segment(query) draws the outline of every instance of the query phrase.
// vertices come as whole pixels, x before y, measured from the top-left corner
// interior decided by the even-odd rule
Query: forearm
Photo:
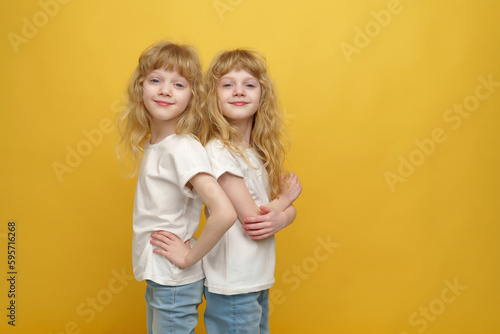
[[[291,205],[290,201],[285,198],[286,197],[282,195],[278,198],[276,198],[265,206],[270,207],[278,211],[285,211],[288,207],[292,206]]]
[[[254,200],[242,178],[232,175],[228,173],[224,173],[223,175],[219,177],[218,181],[231,202],[232,206],[233,206],[240,221],[243,222],[243,219],[246,217],[256,216],[262,214],[261,210]]]
[[[225,233],[234,223],[236,219],[236,216],[233,209],[229,214],[227,213],[212,212],[207,219],[203,230],[198,239],[186,256],[187,266],[191,266],[203,258],[217,243]]]
[[[273,200],[266,206],[274,209],[280,212],[285,211],[295,201],[302,191],[302,187],[298,178],[294,173],[290,173],[290,174],[286,182],[282,185],[282,189],[277,198]],[[294,217],[290,220],[293,221]]]
[[[296,210],[294,206],[292,205],[291,205],[283,211],[284,215],[285,213],[287,218],[286,226],[289,226],[295,220],[296,216]]]
[[[199,238],[186,255],[186,260],[187,266],[193,265],[201,259],[213,248],[228,229],[233,225],[236,220],[236,214],[231,202],[215,179],[210,176],[204,175],[200,175],[193,178],[191,182],[205,203],[205,207],[210,213],[207,217],[206,223]]]

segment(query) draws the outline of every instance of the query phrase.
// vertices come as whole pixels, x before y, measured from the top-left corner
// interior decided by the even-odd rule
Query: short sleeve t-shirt
[[[205,284],[210,292],[225,295],[243,294],[268,289],[274,284],[275,256],[275,241],[274,236],[261,240],[253,240],[245,233],[239,218],[235,223],[225,234],[217,244],[203,259],[203,268],[206,275]],[[246,154],[251,166],[246,163],[244,159],[233,153],[218,140],[212,140],[205,147],[214,173],[217,178],[226,172],[242,178],[256,204],[260,206],[269,203],[269,187],[267,173],[257,153],[252,149],[247,149]]]
[[[201,261],[186,269],[181,269],[162,256],[153,252],[154,247],[150,242],[152,232],[162,230],[168,231],[176,235],[183,241],[190,240],[198,227],[202,208],[202,200],[195,191],[188,188],[187,184],[191,178],[200,173],[205,173],[213,175],[205,149],[197,140],[189,135],[178,135],[174,134],[167,137],[155,144],[146,143],[138,177],[135,195],[133,217],[133,260],[134,276],[138,281],[151,280],[159,284],[171,286],[189,284],[204,278]]]

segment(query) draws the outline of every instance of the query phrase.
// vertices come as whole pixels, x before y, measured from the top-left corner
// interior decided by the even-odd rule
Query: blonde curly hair
[[[265,57],[259,52],[246,49],[237,49],[218,53],[212,61],[206,73],[205,79],[207,94],[207,110],[210,120],[210,131],[208,139],[218,139],[231,151],[248,161],[245,155],[245,148],[238,144],[242,139],[237,131],[227,120],[223,115],[217,92],[217,86],[222,76],[234,69],[242,69],[248,72],[259,81],[261,88],[261,94],[258,108],[255,114],[249,144],[257,153],[264,165],[268,174],[271,195],[271,199],[277,198],[284,184],[283,177],[285,173],[284,166],[285,153],[288,147],[288,142],[283,125],[283,117],[279,107],[278,99],[274,84],[269,74]]]
[[[157,69],[174,70],[188,80],[192,95],[186,109],[180,116],[176,125],[176,134],[189,134],[201,141],[206,142],[209,130],[208,119],[204,111],[204,107],[206,99],[206,93],[203,81],[203,75],[200,62],[197,53],[194,48],[188,45],[177,44],[167,41],[159,41],[143,51],[139,58],[137,66],[130,80],[127,92],[127,107],[118,119],[118,127],[121,137],[117,149],[117,155],[124,168],[127,161],[132,163],[131,170],[129,176],[135,175],[138,171],[142,154],[144,150],[144,145],[151,134],[151,116],[143,103],[143,82],[151,72]]]

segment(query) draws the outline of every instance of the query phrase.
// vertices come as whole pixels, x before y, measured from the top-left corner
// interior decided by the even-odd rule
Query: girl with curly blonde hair
[[[239,218],[218,243],[203,259],[203,267],[206,276],[204,292],[207,304],[204,316],[207,333],[269,333],[269,289],[274,284],[275,246],[274,234],[294,221],[296,213],[292,203],[301,193],[301,186],[296,176],[292,173],[285,178],[283,163],[286,145],[282,119],[273,83],[269,75],[264,55],[251,50],[237,49],[219,53],[212,61],[206,74],[207,100],[207,112],[210,122],[210,130],[205,148],[218,182],[229,197]]]
[[[212,61],[206,75],[207,97],[207,108],[210,119],[211,130],[206,148],[208,156],[219,183],[233,204],[239,219],[202,261],[206,276],[204,293],[207,303],[204,319],[208,333],[269,333],[269,290],[274,283],[275,249],[274,234],[294,221],[296,212],[292,204],[301,192],[301,186],[296,176],[292,172],[286,179],[283,165],[286,145],[282,118],[274,85],[269,75],[265,57],[256,51],[244,49],[219,52]]]
[[[131,78],[128,90],[128,106],[120,119],[121,141],[118,150],[119,158],[123,161],[130,159],[133,163],[133,174],[138,173],[133,215],[133,258],[134,276],[139,281],[146,280],[147,322],[148,333],[157,333],[169,330],[175,333],[194,333],[198,318],[197,307],[202,300],[204,274],[202,268],[201,259],[235,222],[236,215],[230,201],[217,182],[206,153],[199,140],[207,140],[209,127],[208,119],[203,112],[203,106],[206,98],[200,62],[194,49],[190,46],[161,41],[147,48],[141,55],[137,66]],[[198,227],[203,201],[211,213],[199,238],[191,248],[192,236]],[[162,248],[155,247],[160,241],[154,237],[160,238]]]

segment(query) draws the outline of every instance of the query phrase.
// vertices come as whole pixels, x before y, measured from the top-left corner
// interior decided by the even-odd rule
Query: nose
[[[172,92],[170,85],[166,84],[167,85],[162,85],[159,89],[159,95],[164,96],[171,96]]]
[[[235,85],[234,87],[233,96],[243,96],[245,95],[244,86],[242,85]]]

